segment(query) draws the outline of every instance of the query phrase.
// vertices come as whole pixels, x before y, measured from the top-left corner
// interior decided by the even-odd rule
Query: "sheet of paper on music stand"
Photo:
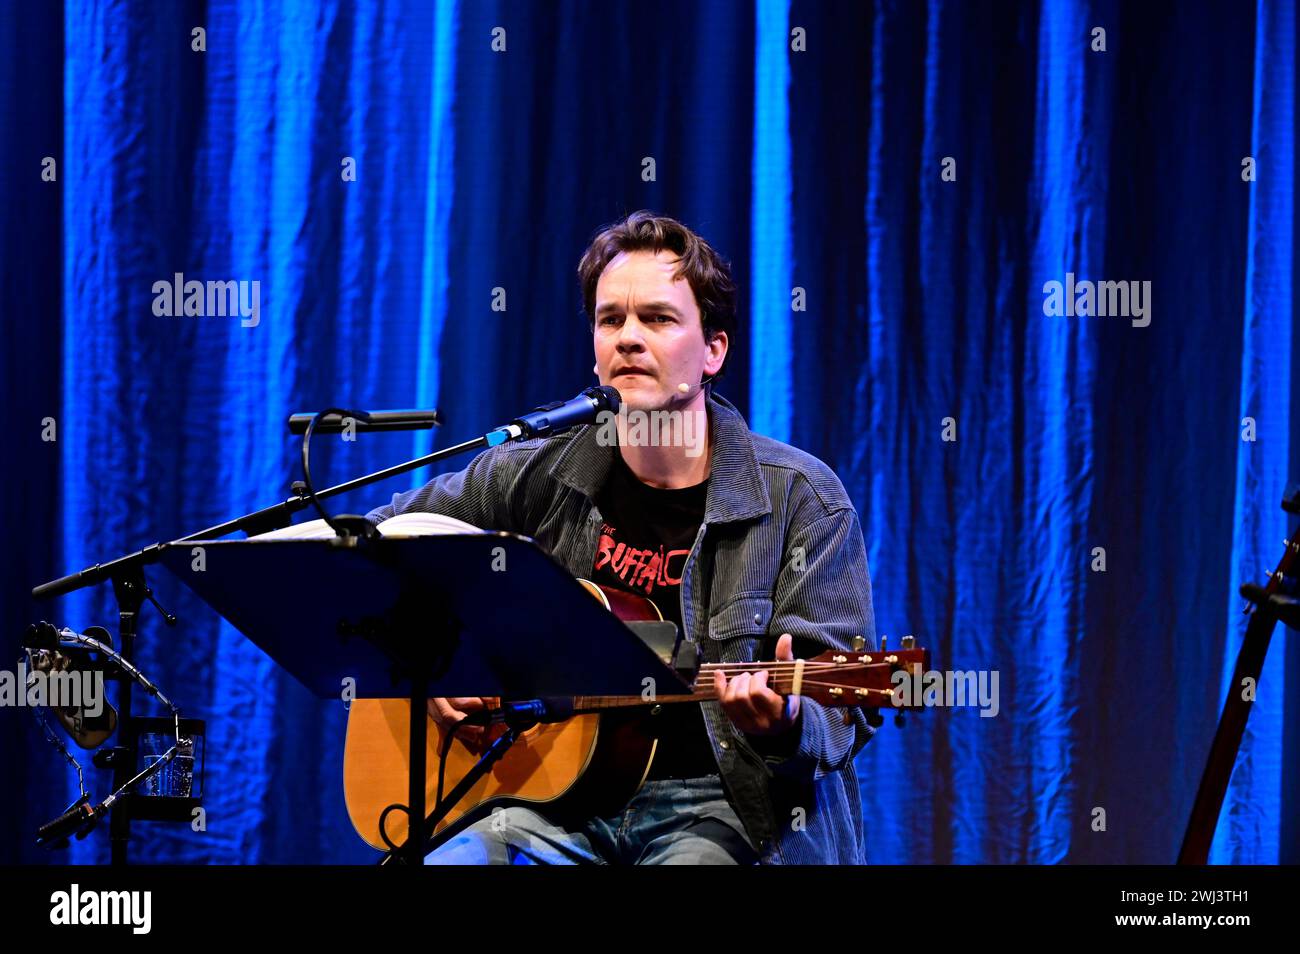
[[[469,523],[447,515],[422,512],[412,512],[397,515],[376,525],[384,537],[406,537],[457,533],[470,534],[488,532]],[[257,535],[251,539],[266,540],[303,539],[330,539],[336,532],[322,519],[316,519]]]

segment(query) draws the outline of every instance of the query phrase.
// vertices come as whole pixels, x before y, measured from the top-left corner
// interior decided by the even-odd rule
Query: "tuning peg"
[[[901,643],[902,649],[907,650],[915,649],[916,642],[914,636],[909,635],[902,638]]]

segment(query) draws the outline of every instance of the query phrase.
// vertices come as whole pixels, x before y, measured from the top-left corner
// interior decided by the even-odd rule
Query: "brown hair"
[[[684,278],[688,281],[700,310],[705,341],[712,341],[718,332],[725,332],[728,338],[728,354],[735,341],[736,290],[728,264],[703,238],[675,219],[640,210],[605,228],[596,235],[582,257],[578,267],[578,274],[589,324],[594,332],[596,290],[599,277],[610,262],[621,253],[643,251],[670,251],[679,258],[674,280]],[[722,376],[726,362],[724,358],[724,364],[709,382]]]

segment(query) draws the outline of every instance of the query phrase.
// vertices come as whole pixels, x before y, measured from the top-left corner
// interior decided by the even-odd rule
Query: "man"
[[[484,451],[461,472],[443,475],[369,515],[374,522],[411,509],[445,513],[484,528],[528,534],[575,575],[647,595],[695,644],[705,662],[734,663],[813,656],[829,648],[848,648],[858,635],[874,648],[874,629],[865,550],[857,515],[838,477],[819,459],[751,431],[731,404],[711,393],[734,337],[734,288],[727,265],[703,239],[673,219],[639,211],[599,233],[578,266],[600,382],[618,388],[627,414],[619,420],[617,446],[598,425]],[[861,817],[853,757],[874,733],[861,708],[829,709],[806,697],[777,695],[763,670],[727,677],[715,673],[719,702],[679,703],[648,717],[660,741],[647,781],[621,813],[565,828],[527,807],[504,809],[452,837],[429,856],[428,863],[861,863]],[[484,699],[432,699],[429,712],[440,725],[453,725],[486,703]],[[661,430],[631,427],[636,413],[654,412],[671,426]],[[465,727],[457,737],[477,752],[485,745],[484,729]]]

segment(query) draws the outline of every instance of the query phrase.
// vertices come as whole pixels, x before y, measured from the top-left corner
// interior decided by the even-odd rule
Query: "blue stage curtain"
[[[842,2],[679,0],[657,3],[263,0],[69,0],[0,10],[7,206],[0,263],[10,290],[3,386],[22,433],[4,470],[4,616],[11,634],[40,617],[78,628],[116,621],[107,586],[39,605],[25,595],[34,583],[284,498],[298,471],[285,415],[326,406],[439,406],[448,421],[436,436],[321,439],[313,476],[331,482],[473,436],[527,408],[593,383],[591,342],[576,285],[576,262],[595,229],[638,207],[672,214],[698,229],[733,262],[741,297],[740,329],[721,389],[759,429],[827,460],[855,499],[866,535],[879,634],[918,637],[941,669],[998,671],[998,715],[937,708],[884,727],[858,761],[871,862],[1167,863],[1175,858],[1245,624],[1236,588],[1271,571],[1289,524],[1278,506],[1286,479],[1300,477],[1295,268],[1294,3]],[[140,824],[133,858],[169,862],[364,862],[374,855],[352,832],[342,799],[343,703],[317,700],[158,567],[149,582],[181,623],[170,630],[147,608],[136,662],[194,717],[208,720],[207,830]],[[1296,862],[1300,649],[1278,630],[1213,852],[1218,863]],[[0,861],[107,860],[104,832],[48,857],[31,845],[32,833],[74,797],[71,773],[22,712],[0,712],[0,760],[18,767],[20,785],[0,793]],[[261,318],[156,316],[154,283],[185,279],[259,282]],[[1150,321],[1045,314],[1045,283],[1149,280]],[[362,512],[424,473],[345,499],[339,508]],[[59,157],[57,185],[39,180],[44,155]],[[44,417],[57,419],[57,442],[39,440]],[[106,795],[108,776],[88,769],[92,791]]]

